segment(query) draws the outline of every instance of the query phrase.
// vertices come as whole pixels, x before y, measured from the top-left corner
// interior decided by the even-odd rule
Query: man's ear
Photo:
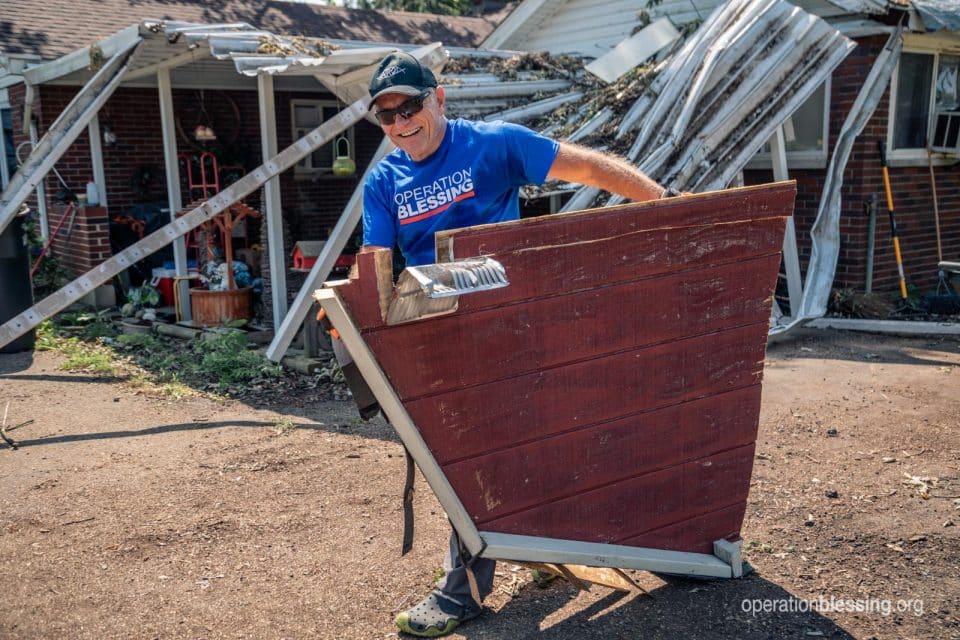
[[[437,101],[439,113],[444,116],[445,110],[445,95],[443,86],[438,86],[435,90],[435,96]]]

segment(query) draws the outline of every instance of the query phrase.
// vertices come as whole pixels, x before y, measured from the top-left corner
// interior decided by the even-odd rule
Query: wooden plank
[[[796,194],[796,184],[792,181],[688,196],[541,217],[491,225],[482,225],[436,233],[437,260],[442,261],[530,248],[541,245],[546,238],[555,244],[568,244],[657,228],[746,221],[757,218],[791,215]],[[504,234],[514,230],[520,232]]]
[[[340,298],[358,328],[362,330],[367,327],[383,325],[389,296],[392,292],[392,271],[391,252],[388,248],[375,251],[356,254],[357,272],[347,281],[335,281],[329,285],[335,287]]]
[[[783,235],[784,218],[763,218],[744,222],[715,225],[699,225],[657,230],[644,230],[583,243],[551,244],[526,250],[493,254],[505,266],[511,283],[507,288],[463,296],[459,299],[459,314],[535,298],[580,291],[660,275],[691,271],[699,268],[779,253]],[[349,286],[340,286],[340,293],[352,310],[356,309],[354,316],[365,331],[386,327],[380,315],[367,308],[371,306],[373,295],[360,290],[365,285],[352,279]],[[359,257],[360,280],[364,280],[369,270],[369,257],[364,254]]]
[[[674,274],[780,252],[785,218],[763,218],[744,222],[715,225],[702,225],[637,232],[591,241],[575,253],[576,246],[551,244],[507,253],[496,253],[492,256],[504,265],[511,284],[497,296],[473,295],[460,297],[460,313],[506,303],[611,285],[657,275]]]
[[[668,550],[680,550],[704,553],[712,553],[713,549],[712,541],[720,539],[735,540],[740,539],[740,532],[746,508],[746,502],[742,501],[682,522],[672,524],[621,540],[619,544],[631,546],[650,547]]]
[[[755,445],[750,444],[700,460],[644,475],[560,500],[551,502],[486,523],[481,530],[580,541],[609,543],[638,537],[644,532],[693,519],[717,510],[721,506],[729,506],[745,503],[748,491]]]
[[[391,327],[364,336],[384,370],[392,372],[391,383],[404,401],[512,377],[643,346],[767,320],[779,255],[775,254],[743,262],[521,303],[507,311],[497,308],[470,314],[459,313],[429,321]]]
[[[485,522],[550,501],[561,499],[629,478],[702,458],[755,442],[761,395],[760,384],[746,388],[549,437],[444,466],[443,470],[473,520],[482,528]]]
[[[573,575],[579,582],[604,586],[620,591],[631,592],[643,589],[619,569],[607,567],[590,567],[582,565],[523,562],[522,565],[532,570],[537,570],[561,577],[566,577],[567,574]]]
[[[626,352],[473,387],[405,403],[407,409],[438,461],[442,464],[530,441],[588,425],[752,385],[761,380],[768,323],[764,322],[723,332]]]

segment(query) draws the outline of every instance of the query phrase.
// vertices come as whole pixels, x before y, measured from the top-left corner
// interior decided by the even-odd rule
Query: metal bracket
[[[732,577],[739,578],[743,576],[743,563],[741,554],[742,546],[742,541],[731,542],[725,539],[719,539],[713,542],[714,555],[730,565],[732,572]]]

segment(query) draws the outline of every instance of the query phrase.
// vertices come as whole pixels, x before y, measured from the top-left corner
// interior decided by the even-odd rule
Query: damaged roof
[[[452,48],[453,56],[441,70],[451,115],[520,122],[551,136],[621,153],[660,183],[695,192],[725,187],[774,131],[823,83],[854,45],[824,21],[783,0],[743,0],[718,7],[691,36],[676,40],[662,62],[641,64],[610,85],[585,71],[583,58]],[[196,25],[172,21],[156,23],[144,22],[131,33],[117,33],[118,46],[136,36],[146,43],[135,64],[145,72],[164,59],[189,54],[194,63],[216,59],[247,76],[263,73],[285,76],[314,76],[347,103],[363,96],[369,75],[363,70],[382,54],[361,41],[340,45],[322,40],[289,38],[243,24]],[[603,194],[584,188],[566,206],[578,210],[602,202]],[[50,62],[58,74],[70,70],[74,76],[88,75],[89,56],[76,56],[72,66]],[[40,66],[24,73],[29,84],[55,79]]]
[[[289,36],[306,35],[334,39],[382,43],[400,42],[412,44],[425,44],[438,41],[454,47],[477,47],[496,25],[485,18],[444,16],[409,12],[364,10],[281,1],[227,0],[208,2],[197,0],[101,0],[96,2],[67,0],[4,0],[0,14],[0,51],[10,54],[33,54],[45,59],[53,59],[83,47],[143,20],[174,21],[214,24],[245,23],[255,28]]]
[[[451,113],[467,112],[488,119],[498,118],[518,121],[550,135],[617,152],[626,157],[659,182],[682,190],[697,191],[724,188],[775,130],[818,88],[853,48],[854,43],[824,21],[782,0],[746,0],[717,7],[691,36],[674,44],[672,52],[661,62],[637,66],[610,86],[583,71],[582,60],[531,53],[512,60],[490,60],[482,70],[478,59],[453,60],[444,68],[444,77],[468,86],[473,80],[463,72],[489,72],[486,113],[477,101],[481,95],[474,85],[470,101],[458,101],[455,83],[450,94]],[[520,99],[508,100],[507,84],[548,78],[566,83],[562,86]],[[603,195],[593,188],[582,188],[565,208],[572,211],[595,205]],[[503,83],[499,92],[494,83]]]

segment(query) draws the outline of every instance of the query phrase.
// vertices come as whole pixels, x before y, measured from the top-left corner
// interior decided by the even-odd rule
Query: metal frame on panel
[[[317,290],[315,297],[340,335],[351,356],[387,417],[418,466],[443,507],[464,544],[473,556],[478,554],[484,546],[475,525],[447,479],[375,358],[362,338],[358,328],[347,312],[339,296],[334,288]]]
[[[692,576],[727,578],[735,577],[732,566],[716,556],[708,554],[665,550],[601,543],[596,543],[491,532],[480,532],[481,537],[488,544],[481,556],[505,560],[528,561],[643,570],[654,572]],[[728,543],[736,546],[741,543]]]

